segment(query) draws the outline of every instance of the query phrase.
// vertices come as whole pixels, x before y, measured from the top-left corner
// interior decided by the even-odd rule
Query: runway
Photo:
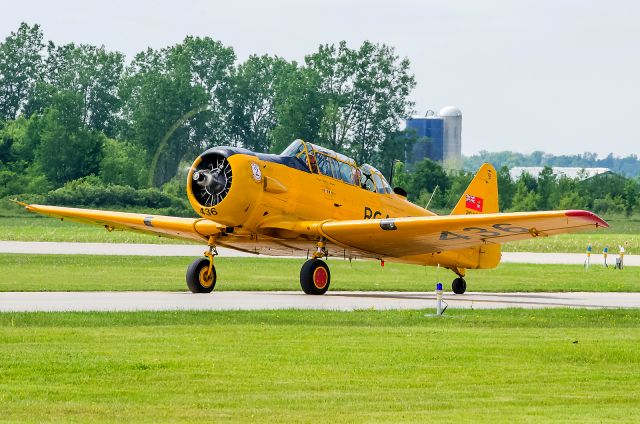
[[[41,242],[0,241],[0,253],[35,254],[63,254],[96,255],[141,256],[181,256],[196,257],[201,256],[205,246],[199,245],[152,244],[104,243]],[[542,253],[520,252],[502,252],[502,263],[568,264],[583,265],[586,258],[586,254],[576,253]],[[256,255],[223,248],[217,248],[221,257],[246,257],[269,258],[271,256]],[[624,260],[625,266],[640,266],[640,255],[625,255]],[[601,254],[591,254],[591,265],[599,265],[603,263],[603,258]],[[617,255],[609,254],[608,263],[614,266]]]
[[[0,292],[0,312],[69,311],[159,311],[182,310],[210,310],[214,311],[300,309],[348,311],[368,309],[381,310],[399,309],[404,310],[418,309],[433,310],[435,306],[435,294],[422,292],[366,292],[340,291],[330,292],[322,296],[311,296],[295,291],[278,292],[238,291],[222,291],[209,294],[193,294],[184,292]],[[463,295],[445,294],[444,299],[449,308],[456,309],[535,308],[558,307],[587,308],[640,308],[640,293],[487,293],[471,292]]]

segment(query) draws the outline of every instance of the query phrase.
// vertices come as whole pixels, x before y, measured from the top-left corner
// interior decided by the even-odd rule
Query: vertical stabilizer
[[[478,214],[495,213],[499,212],[498,195],[497,174],[495,168],[490,164],[484,163],[480,168],[456,205],[450,215]]]
[[[490,164],[484,163],[477,172],[473,179],[452,211],[451,215],[499,213],[497,174],[495,168]],[[501,248],[499,244],[488,243],[471,249],[473,259],[478,261],[475,268],[493,268],[499,264],[501,257]]]

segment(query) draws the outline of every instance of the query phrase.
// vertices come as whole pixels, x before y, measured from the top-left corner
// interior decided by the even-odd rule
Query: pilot
[[[318,173],[318,168],[315,156],[315,154],[311,153],[309,156],[309,161],[312,173]]]

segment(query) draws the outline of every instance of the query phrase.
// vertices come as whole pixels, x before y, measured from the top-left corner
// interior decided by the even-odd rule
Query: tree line
[[[91,176],[93,184],[129,186],[136,189],[160,187],[174,182],[197,154],[215,145],[241,146],[254,151],[279,153],[296,138],[303,138],[351,156],[360,163],[371,163],[388,173],[394,160],[402,156],[403,144],[399,124],[414,108],[408,96],[416,83],[407,59],[399,57],[391,46],[366,42],[354,49],[343,43],[322,45],[300,63],[269,55],[253,55],[241,63],[232,48],[208,37],[186,37],[180,44],[160,49],[148,49],[137,54],[128,63],[123,54],[98,46],[74,43],[59,45],[45,39],[40,26],[23,23],[0,44],[0,197],[20,193],[44,194],[77,180]]]
[[[546,165],[537,177],[524,172],[514,180],[511,176],[507,165],[498,168],[499,211],[508,212],[565,209],[587,209],[607,216],[616,215],[629,215],[639,212],[640,183],[638,178],[631,179],[615,173],[609,172],[589,178],[579,175],[573,178],[562,175],[554,175],[552,167]],[[397,163],[394,170],[394,185],[402,186],[409,194],[409,200],[442,213],[450,212],[472,179],[475,171],[447,171],[438,163],[425,159],[414,166],[410,173],[402,163]]]
[[[464,168],[470,170],[477,169],[482,163],[487,162],[491,163],[498,168],[505,166],[510,168],[515,167],[540,167],[544,166],[561,167],[594,168],[592,167],[608,168],[618,174],[630,177],[636,177],[640,175],[640,161],[637,155],[633,154],[623,157],[615,157],[611,152],[604,158],[599,158],[596,153],[586,152],[581,154],[569,155],[555,155],[539,151],[535,151],[529,154],[508,151],[496,152],[480,151],[478,154],[470,156],[464,158]]]

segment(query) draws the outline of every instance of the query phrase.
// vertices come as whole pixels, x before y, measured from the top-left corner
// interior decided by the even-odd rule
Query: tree
[[[622,198],[624,203],[625,212],[627,216],[631,216],[633,210],[637,204],[638,200],[638,196],[640,192],[638,185],[635,181],[631,180],[627,180],[624,186],[624,190]]]
[[[40,139],[36,149],[36,164],[50,181],[58,186],[63,185],[65,182],[92,174],[97,174],[102,157],[102,147],[105,137],[97,131],[86,129],[77,117],[77,109],[81,108],[82,102],[80,98],[72,94],[66,94],[64,99],[58,102],[69,106],[61,110],[49,108],[41,118],[34,119],[33,124],[38,127],[40,134]]]
[[[443,194],[449,186],[449,181],[447,175],[439,164],[425,157],[425,159],[415,164],[411,177],[411,183],[408,189],[411,198],[416,200],[423,191],[433,192],[437,185]]]
[[[410,115],[413,105],[408,98],[408,94],[415,85],[415,79],[409,72],[409,61],[398,57],[392,47],[372,43],[365,41],[358,50],[349,49],[343,40],[337,45],[322,45],[317,52],[305,58],[306,66],[318,75],[322,106],[322,114],[317,142],[330,148],[351,155],[360,163],[371,162],[378,163],[383,144],[395,135],[400,121]]]
[[[47,49],[46,72],[42,82],[36,85],[36,89],[27,106],[29,113],[43,112],[47,107],[51,106],[51,102],[56,93],[65,91],[77,94],[82,100],[79,119],[88,127],[113,136],[116,130],[117,114],[120,108],[120,100],[118,96],[118,87],[122,77],[124,62],[124,56],[118,52],[107,52],[103,46],[97,47],[83,44],[78,46],[72,43],[60,46],[56,46],[50,42]]]
[[[525,179],[522,178],[517,181],[515,194],[513,198],[512,209],[514,211],[534,211],[539,209],[540,197],[535,191],[528,188]]]
[[[139,146],[127,142],[110,139],[106,139],[103,148],[103,158],[100,163],[100,177],[103,182],[107,184],[124,185],[136,188],[144,187],[146,183],[148,169],[146,165],[147,161],[147,156],[145,151]]]
[[[498,171],[497,181],[498,185],[499,207],[500,211],[505,211],[511,208],[512,203],[516,188],[515,184],[512,179],[509,170],[508,166],[502,166]]]
[[[150,174],[154,185],[160,185],[172,178],[177,170],[177,165],[184,156],[192,156],[213,145],[227,143],[231,139],[229,129],[229,79],[235,56],[233,50],[212,39],[187,37],[182,44],[157,51],[150,49],[137,55],[127,69],[120,92],[124,101],[123,114],[127,123],[120,136],[141,146],[149,152],[149,162],[153,164]]]
[[[542,209],[550,209],[552,206],[550,202],[554,190],[556,185],[556,178],[553,173],[553,169],[549,166],[545,166],[538,176],[537,183],[536,191],[539,196],[539,202],[538,207]]]
[[[277,124],[272,133],[273,142],[271,152],[278,153],[285,149],[293,140],[300,139],[310,142],[318,142],[319,135],[323,112],[323,103],[319,88],[320,78],[316,72],[307,68],[298,67],[283,78],[277,85],[274,103],[277,119]]]
[[[41,53],[44,47],[43,41],[43,35],[39,25],[30,26],[22,22],[17,32],[12,32],[0,46],[0,120],[13,120],[19,115],[37,82],[41,77],[41,72],[43,60]]]
[[[277,57],[265,56],[250,56],[248,60],[238,66],[233,74],[230,105],[231,109],[231,133],[234,140],[233,144],[239,145],[251,150],[261,152],[269,152],[274,144],[273,132],[277,124],[277,117],[275,104],[276,90],[283,80],[296,70],[296,64]]]

